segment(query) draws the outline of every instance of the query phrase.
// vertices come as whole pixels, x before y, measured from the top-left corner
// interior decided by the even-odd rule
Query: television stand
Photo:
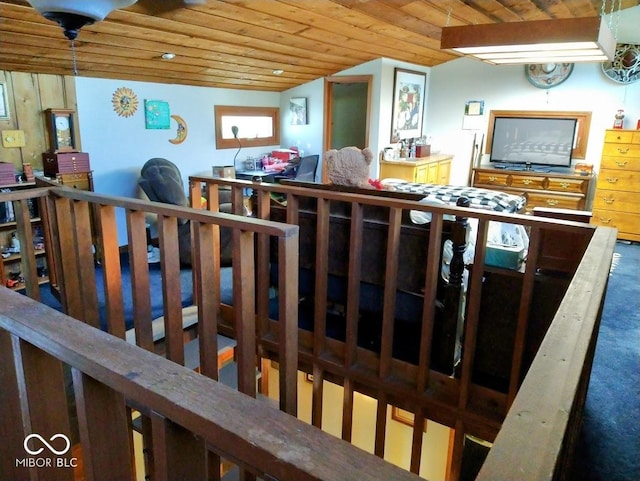
[[[521,164],[501,163],[496,164],[491,167],[500,170],[513,171],[522,172],[520,171],[529,172],[535,172],[544,173],[553,172],[557,171],[553,168],[548,166],[536,166],[529,164]],[[566,169],[561,168],[560,172]]]
[[[550,207],[575,210],[587,210],[587,197],[592,179],[591,175],[586,176],[573,173],[541,172],[534,170],[508,170],[491,166],[481,166],[473,169],[473,177],[472,186],[511,193],[527,195],[527,203],[525,209],[526,213],[531,213],[534,207]]]

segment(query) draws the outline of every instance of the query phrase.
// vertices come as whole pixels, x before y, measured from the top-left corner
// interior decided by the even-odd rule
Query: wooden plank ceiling
[[[435,66],[456,57],[439,49],[442,26],[599,16],[603,5],[600,0],[214,0],[140,0],[131,7],[113,12],[104,21],[82,28],[75,42],[78,72],[81,76],[252,90],[282,91],[380,57],[426,66]],[[73,71],[70,44],[57,24],[45,19],[24,1],[0,1],[0,70],[70,75]],[[622,9],[638,5],[638,0],[622,0]],[[162,60],[161,55],[167,51],[177,56],[172,60]]]

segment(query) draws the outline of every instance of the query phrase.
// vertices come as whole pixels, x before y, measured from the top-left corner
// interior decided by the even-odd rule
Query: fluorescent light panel
[[[535,21],[448,27],[442,29],[441,48],[453,50],[465,55],[470,56],[491,64],[512,64],[578,62],[599,62],[613,60],[616,42],[605,21],[596,16],[583,18]]]

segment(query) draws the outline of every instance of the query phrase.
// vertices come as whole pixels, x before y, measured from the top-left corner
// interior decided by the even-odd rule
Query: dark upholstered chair
[[[141,176],[138,183],[150,201],[160,202],[185,207],[190,205],[184,189],[184,184],[178,167],[170,161],[162,158],[152,158],[145,163],[141,170]],[[191,248],[190,225],[189,221],[185,219],[178,219],[179,245],[180,262],[184,265],[191,266]],[[221,229],[221,265],[229,265],[231,261],[231,232],[227,229]],[[230,191],[221,190],[219,198],[221,212],[231,213]]]
[[[310,182],[314,182],[315,180],[316,173],[319,160],[319,154],[302,157],[298,164],[286,168],[282,174],[274,176],[275,180],[278,181],[285,179]]]

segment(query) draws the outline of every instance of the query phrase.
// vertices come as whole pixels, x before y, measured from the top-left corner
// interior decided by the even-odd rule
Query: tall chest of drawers
[[[606,131],[601,162],[593,204],[592,223],[604,226],[616,227],[618,231],[618,239],[640,241],[640,131],[630,130],[611,129]]]

